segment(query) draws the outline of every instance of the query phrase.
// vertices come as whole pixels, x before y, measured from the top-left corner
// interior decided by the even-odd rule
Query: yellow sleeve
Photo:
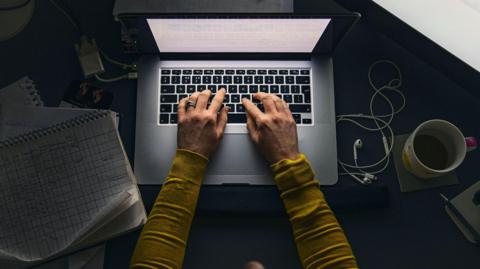
[[[271,167],[275,175],[275,181],[279,189],[287,212],[291,222],[299,256],[304,268],[306,269],[333,268],[358,268],[356,261],[346,237],[343,231],[326,201],[319,187],[319,183],[314,178],[313,172],[305,156],[301,153],[296,159],[292,160],[287,159],[274,164]]]
[[[173,269],[182,268],[184,255],[191,224],[195,211],[200,189],[208,159],[196,153],[185,150],[177,150],[176,156],[174,160],[170,171],[164,184],[148,217],[148,219],[142,231],[131,260],[130,268],[171,268]]]

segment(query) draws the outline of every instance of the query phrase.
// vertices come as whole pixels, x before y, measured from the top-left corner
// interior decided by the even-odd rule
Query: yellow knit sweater
[[[357,268],[356,261],[345,235],[325,200],[308,162],[302,153],[295,160],[283,160],[271,166],[287,212],[291,222],[299,256],[305,269],[330,268]],[[142,231],[131,261],[131,268],[182,268],[183,260],[188,237],[208,159],[198,154],[185,150],[178,150],[171,169]]]

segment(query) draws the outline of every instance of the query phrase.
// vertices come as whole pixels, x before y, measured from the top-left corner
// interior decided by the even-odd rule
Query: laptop
[[[169,170],[176,151],[177,119],[178,100],[195,92],[210,89],[214,95],[220,88],[225,88],[227,92],[224,102],[230,109],[227,127],[220,146],[210,159],[204,183],[213,185],[232,184],[269,185],[275,184],[269,165],[251,142],[247,131],[245,110],[241,103],[243,97],[253,100],[252,95],[257,92],[273,93],[287,102],[297,124],[300,151],[306,155],[321,185],[333,185],[338,181],[333,66],[331,55],[335,47],[360,16],[354,13],[338,15],[234,14],[154,15],[145,17],[148,36],[145,40],[155,43],[156,53],[143,56],[139,64],[134,171],[140,184],[162,184]],[[262,110],[262,103],[254,102]]]

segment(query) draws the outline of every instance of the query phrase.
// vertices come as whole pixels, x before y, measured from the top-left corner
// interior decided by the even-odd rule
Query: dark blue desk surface
[[[336,214],[349,238],[361,268],[476,268],[480,260],[480,249],[468,243],[446,215],[438,191],[453,196],[479,179],[477,169],[480,158],[480,151],[469,154],[463,165],[458,169],[459,185],[405,194],[400,193],[393,165],[381,176],[377,184],[389,188],[389,208],[357,210],[337,210]],[[408,133],[424,120],[435,118],[442,118],[457,124],[467,136],[480,136],[477,118],[480,114],[479,100],[474,98],[464,90],[418,59],[415,55],[374,31],[365,22],[360,22],[334,54],[336,98],[336,113],[367,113],[369,97],[371,93],[367,80],[367,67],[377,59],[389,59],[399,64],[404,76],[403,90],[407,98],[407,107],[394,121],[392,126],[397,134]],[[252,259],[262,260],[269,268],[300,268],[288,221],[285,217],[275,218],[215,218],[197,217],[194,221],[186,255],[185,268],[240,268],[243,263]],[[78,39],[78,35],[61,15],[46,1],[37,1],[33,20],[22,34],[9,41],[0,43],[0,88],[25,75],[34,79],[47,105],[56,106],[71,80],[82,78],[73,45]],[[73,10],[88,35],[96,38],[98,44],[113,57],[129,60],[128,56],[121,54],[119,43],[119,26],[111,19],[112,1],[96,1],[91,0],[72,3]],[[113,109],[122,114],[120,132],[131,160],[133,156],[136,94],[136,86],[134,81],[124,81],[104,86],[116,94]],[[343,125],[338,128],[338,144],[339,156],[346,159],[351,158],[351,146],[355,138],[362,137],[365,146],[361,153],[362,158],[369,159],[376,158],[382,151],[378,134],[366,133],[351,126]],[[134,232],[109,242],[106,254],[105,268],[126,268],[139,232]],[[142,188],[147,208],[151,206],[156,194],[154,189]],[[349,177],[340,178],[339,186],[355,185]],[[113,73],[121,71],[107,64],[107,70]]]

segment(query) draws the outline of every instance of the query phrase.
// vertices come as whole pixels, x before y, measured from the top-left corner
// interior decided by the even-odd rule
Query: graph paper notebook
[[[146,213],[129,163],[115,125],[115,114],[108,111],[95,111],[53,126],[8,139],[0,143],[0,268],[18,268],[27,267],[93,245],[141,226],[146,221]]]
[[[43,102],[39,94],[33,81],[27,77],[25,77],[17,81],[0,90],[0,104],[7,104],[5,103],[13,104],[29,106],[43,106]]]

